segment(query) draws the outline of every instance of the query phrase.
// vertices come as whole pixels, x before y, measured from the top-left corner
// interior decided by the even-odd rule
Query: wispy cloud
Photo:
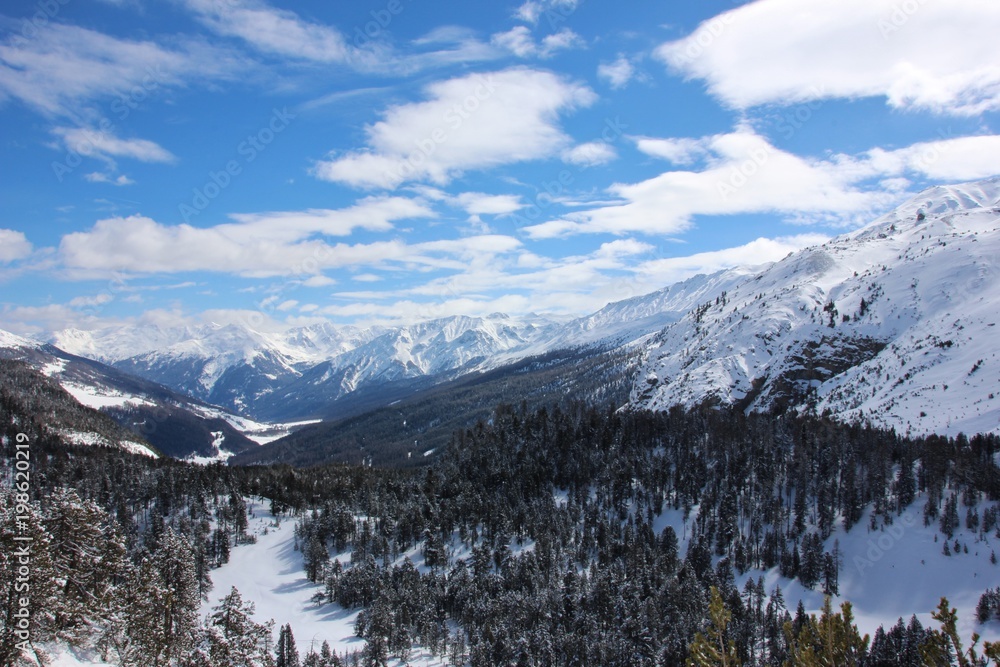
[[[201,81],[232,77],[246,64],[231,52],[193,40],[174,40],[174,46],[167,47],[155,42],[122,39],[81,27],[52,22],[38,30],[30,41],[13,35],[0,44],[0,96],[16,99],[48,116],[70,118],[81,124],[95,119],[94,101],[137,86],[182,86],[192,81]]]
[[[509,31],[496,33],[491,38],[492,44],[521,58],[549,58],[561,51],[585,47],[587,42],[571,29],[563,28],[555,33],[547,35],[539,42],[535,41],[530,29],[525,26],[516,26]]]
[[[385,11],[382,21],[372,21],[343,33],[338,27],[307,20],[293,11],[275,8],[260,0],[184,0],[187,6],[205,26],[222,36],[237,38],[262,53],[283,58],[322,64],[339,63],[363,72],[400,74],[460,62],[468,63],[497,57],[497,51],[477,39],[468,30],[443,27],[413,42],[406,53],[389,40],[388,27],[406,5],[398,5],[400,12]]]
[[[122,139],[109,132],[104,132],[83,128],[56,127],[52,130],[54,134],[60,137],[69,151],[85,156],[106,159],[113,157],[125,157],[144,162],[169,163],[177,160],[174,155],[153,141],[142,139]]]
[[[111,175],[99,172],[92,172],[84,175],[84,179],[93,183],[102,183],[119,186],[135,185],[135,181],[123,174],[116,177]]]

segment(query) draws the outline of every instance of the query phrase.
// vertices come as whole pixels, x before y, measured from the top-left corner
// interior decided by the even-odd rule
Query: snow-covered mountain
[[[41,375],[53,380],[80,405],[100,411],[110,416],[135,437],[109,437],[105,434],[78,429],[58,433],[65,439],[78,444],[100,444],[120,447],[142,453],[152,452],[146,444],[152,444],[162,453],[177,457],[197,456],[201,459],[223,459],[259,444],[243,434],[259,432],[261,442],[272,439],[265,432],[274,427],[254,423],[160,385],[128,374],[98,362],[68,353],[54,346],[40,343],[0,330],[0,358],[24,362]]]
[[[991,347],[1000,306],[996,283],[999,247],[1000,178],[975,183],[933,188],[862,229],[792,254],[778,263],[697,276],[653,293],[614,303],[589,316],[562,323],[542,317],[448,317],[403,327],[363,327],[321,324],[273,334],[234,324],[168,328],[151,326],[88,332],[68,330],[50,335],[52,343],[75,354],[90,357],[246,416],[281,421],[327,415],[332,403],[349,395],[378,395],[392,383],[396,398],[437,382],[565,348],[630,349],[647,353],[649,360],[632,393],[633,405],[655,409],[713,400],[762,410],[806,408],[916,433],[996,431],[1000,422],[1000,402],[992,397],[1000,379],[1000,363]]]
[[[793,254],[707,300],[656,336],[645,368],[632,392],[633,405],[660,410],[678,404],[690,406],[708,400],[760,410],[796,408],[830,413],[846,421],[860,421],[913,433],[1000,432],[1000,360],[997,356],[997,325],[1000,318],[1000,177],[975,183],[930,189],[865,228]]]
[[[404,327],[360,327],[323,324],[297,328],[279,333],[264,333],[240,324],[169,328],[150,326],[89,332],[70,330],[54,333],[49,340],[58,347],[111,364],[117,368],[166,385],[190,395],[245,414],[273,416],[282,412],[285,400],[297,400],[296,414],[306,414],[364,386],[459,371],[477,370],[498,363],[501,354],[524,347],[548,333],[555,324],[543,318],[520,320],[497,314],[479,318],[459,316],[439,319]]]

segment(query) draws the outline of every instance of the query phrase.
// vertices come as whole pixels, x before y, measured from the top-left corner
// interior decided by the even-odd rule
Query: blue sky
[[[404,322],[457,314],[578,315],[699,273],[772,260],[867,222],[929,184],[972,180],[1000,173],[1000,41],[1000,5],[993,0],[806,0],[616,2],[597,0],[535,0],[493,3],[392,0],[280,3],[273,0],[38,0],[4,3],[0,43],[0,327],[24,334],[140,323],[244,322],[268,330],[325,320],[341,323]]]

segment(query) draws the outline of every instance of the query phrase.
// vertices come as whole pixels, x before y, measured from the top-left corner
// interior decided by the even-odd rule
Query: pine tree
[[[300,659],[290,624],[287,624],[280,629],[278,642],[276,652],[275,667],[300,667]]]
[[[46,641],[52,637],[54,612],[59,606],[57,572],[49,556],[50,538],[43,525],[42,517],[37,505],[6,490],[0,490],[0,665],[14,665],[20,655],[28,656],[33,654],[33,643]],[[23,608],[21,603],[24,598],[29,605]]]
[[[269,652],[269,646],[274,621],[263,624],[256,623],[252,618],[255,608],[252,602],[244,602],[238,590],[234,586],[228,595],[222,598],[209,617],[205,636],[212,667],[272,667],[274,663]]]
[[[125,585],[116,587],[114,606],[117,611],[102,641],[103,650],[115,656],[124,667],[166,667],[194,652],[198,631],[199,586],[194,564],[194,553],[189,543],[170,528],[164,528],[151,553],[129,572]]]
[[[705,633],[698,632],[689,648],[690,655],[687,662],[688,667],[738,667],[741,663],[737,654],[735,644],[727,635],[727,629],[732,619],[732,614],[726,606],[717,588],[713,585],[710,589],[709,618],[709,625]]]
[[[826,596],[820,620],[811,615],[801,624],[801,628],[796,631],[792,623],[788,623],[785,628],[789,646],[789,656],[785,663],[787,667],[811,667],[815,666],[858,667],[864,664],[868,652],[869,636],[861,636],[853,622],[852,608],[849,602],[843,602],[840,612],[833,612],[830,598]]]
[[[93,502],[81,500],[74,490],[58,489],[49,499],[43,520],[45,528],[52,538],[50,550],[59,588],[59,605],[53,609],[55,636],[73,645],[84,645],[96,636],[95,628],[105,627],[111,612],[114,588],[123,582],[127,569],[125,544],[114,528],[107,513]]]
[[[926,665],[952,664],[953,659],[959,667],[977,667],[988,664],[987,659],[1000,666],[1000,644],[985,642],[983,656],[979,656],[975,650],[980,638],[977,633],[973,633],[971,645],[968,649],[964,649],[957,630],[958,619],[956,609],[950,607],[947,599],[942,596],[938,608],[932,613],[932,617],[941,624],[940,630],[933,630],[921,648],[922,657]]]

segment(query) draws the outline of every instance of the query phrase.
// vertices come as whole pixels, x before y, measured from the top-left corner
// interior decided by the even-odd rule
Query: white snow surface
[[[122,407],[128,404],[135,405],[155,405],[150,401],[141,397],[120,392],[111,389],[93,385],[86,386],[63,381],[61,386],[80,403],[85,406],[97,409],[109,407]]]
[[[933,188],[863,229],[797,252],[729,288],[724,299],[707,300],[656,336],[649,350],[649,359],[632,392],[633,405],[662,410],[676,404],[691,406],[710,398],[723,403],[749,402],[749,408],[767,410],[780,392],[791,386],[810,393],[800,397],[799,407],[829,412],[846,421],[868,423],[910,434],[1000,433],[1000,361],[996,346],[1000,304],[1000,178],[965,185]]]
[[[303,567],[302,553],[294,548],[294,518],[281,517],[279,527],[275,527],[275,520],[261,500],[248,498],[247,506],[255,515],[250,524],[250,532],[258,537],[256,544],[233,547],[228,564],[211,571],[213,589],[209,595],[210,601],[202,604],[202,615],[207,616],[220,598],[236,587],[245,599],[255,604],[255,618],[259,623],[275,620],[275,636],[280,625],[291,624],[297,647],[303,658],[312,645],[318,653],[324,640],[340,654],[363,649],[364,641],[354,635],[354,623],[361,610],[346,610],[335,604],[314,605],[310,597],[324,587],[308,582]],[[443,667],[447,661],[434,658],[425,652],[415,649],[407,664],[416,667]],[[333,556],[349,566],[350,553]],[[405,663],[390,659],[390,667],[400,667]],[[415,560],[415,550],[408,555]]]

